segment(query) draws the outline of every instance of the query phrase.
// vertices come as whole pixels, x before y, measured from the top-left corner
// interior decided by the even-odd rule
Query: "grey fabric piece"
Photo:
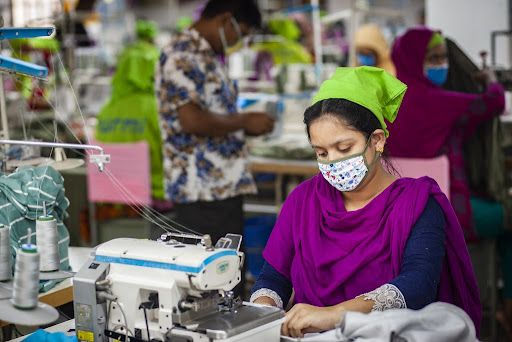
[[[369,342],[422,342],[426,341],[447,342],[477,342],[475,328],[469,316],[461,309],[451,304],[440,302],[435,302],[420,310],[400,309],[394,309],[383,311],[377,311],[366,314],[355,312],[347,312],[342,318],[339,328],[319,334],[300,339],[282,338],[282,341],[312,341]]]
[[[426,341],[449,342],[453,341],[466,342],[477,342],[475,328],[469,316],[459,307],[444,302],[435,302],[418,311],[406,309],[389,310],[381,312],[373,312],[367,315],[355,312],[350,312],[345,315],[343,325],[343,334],[354,341],[409,341]]]

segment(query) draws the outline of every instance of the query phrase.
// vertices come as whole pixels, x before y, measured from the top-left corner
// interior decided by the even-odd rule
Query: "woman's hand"
[[[286,313],[286,320],[281,327],[281,334],[286,336],[297,337],[303,337],[305,333],[319,332],[334,329],[335,324],[340,320],[341,315],[344,311],[342,307],[339,305],[327,307],[318,307],[307,304],[295,304],[289,312]]]

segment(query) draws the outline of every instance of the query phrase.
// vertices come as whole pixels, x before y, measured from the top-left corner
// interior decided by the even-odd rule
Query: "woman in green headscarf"
[[[331,78],[323,83],[311,106],[303,114],[309,140],[317,155],[320,174],[298,186],[287,198],[263,254],[266,261],[251,294],[251,301],[286,308],[293,288],[296,293],[281,330],[283,335],[301,337],[306,333],[332,329],[346,311],[355,311],[365,313],[401,308],[420,309],[431,303],[439,301],[453,304],[463,309],[471,318],[478,330],[480,323],[481,309],[477,285],[461,229],[450,203],[433,179],[425,177],[419,179],[398,178],[383,167],[381,161],[388,135],[386,123],[394,121],[406,89],[405,85],[382,69],[364,66],[356,68],[338,68]],[[468,325],[469,334],[476,334]]]
[[[138,20],[136,25],[138,41],[128,46],[120,55],[116,71],[112,81],[113,93],[107,104],[103,107],[98,116],[98,124],[96,130],[96,140],[104,142],[133,142],[145,140],[149,143],[151,158],[151,172],[152,194],[155,199],[164,199],[163,182],[162,141],[159,127],[158,110],[154,87],[154,77],[156,65],[160,54],[159,49],[151,43],[156,38],[158,31],[155,23]]]

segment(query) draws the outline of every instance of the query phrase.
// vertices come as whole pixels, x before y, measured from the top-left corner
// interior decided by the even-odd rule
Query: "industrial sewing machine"
[[[234,297],[232,290],[240,280],[244,255],[240,250],[241,235],[228,234],[213,246],[207,234],[199,244],[185,244],[172,239],[172,234],[164,234],[158,241],[123,238],[105,242],[92,251],[89,259],[74,277],[74,304],[76,331],[79,341],[106,341],[112,338],[122,341],[162,341],[166,342],[225,341],[262,341],[271,342],[280,340],[280,327],[284,319],[284,313],[281,309],[242,302]]]

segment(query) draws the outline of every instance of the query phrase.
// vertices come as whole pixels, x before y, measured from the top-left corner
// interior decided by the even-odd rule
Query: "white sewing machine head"
[[[246,340],[264,327],[267,334],[270,330],[279,339],[279,328],[283,312],[276,308],[245,305],[234,298],[231,290],[240,282],[243,253],[239,250],[241,239],[239,235],[228,234],[213,247],[207,236],[201,244],[184,244],[163,235],[160,241],[142,240],[125,238],[112,240],[98,246],[88,261],[74,277],[74,297],[76,328],[79,341],[102,341],[109,337],[118,339],[127,334],[133,336],[132,341],[148,341],[155,338],[164,341],[205,341],[219,339],[227,341]]]
[[[189,295],[200,295],[200,291],[222,290],[227,291],[232,289],[241,280],[241,259],[244,254],[235,249],[217,248],[209,248],[203,245],[189,244],[180,243],[175,240],[165,241],[157,241],[123,238],[109,241],[99,246],[96,251],[95,261],[110,263],[110,271],[107,277],[112,283],[112,291],[117,284],[123,284],[124,289],[128,283],[137,285],[137,287],[151,286],[156,288],[161,287],[180,291],[182,297]]]

